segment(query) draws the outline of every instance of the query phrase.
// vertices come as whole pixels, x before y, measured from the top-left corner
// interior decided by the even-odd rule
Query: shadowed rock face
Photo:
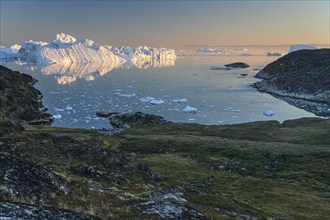
[[[39,206],[35,206],[23,204],[15,203],[4,202],[0,202],[0,219],[36,219],[44,219],[55,220],[59,219],[66,220],[74,219],[79,220],[86,220],[97,219],[96,217],[92,217],[87,215],[71,211],[45,207]]]
[[[3,117],[21,121],[26,121],[31,124],[52,124],[53,118],[51,114],[45,112],[47,109],[43,105],[41,101],[42,95],[39,90],[35,89],[32,85],[38,82],[30,76],[16,71],[13,71],[5,67],[0,65],[0,116]]]
[[[279,96],[305,100],[313,102],[317,102],[324,103],[326,106],[322,108],[319,112],[315,111],[311,111],[316,114],[325,116],[330,113],[327,109],[330,108],[330,49],[320,49],[316,50],[302,50],[291,53],[275,61],[267,66],[257,73],[255,77],[259,78],[263,80],[254,84],[255,87],[260,91]],[[308,111],[311,109],[315,109],[315,107],[309,107],[310,103],[300,104],[296,107],[307,106],[304,109]],[[290,104],[295,104],[291,100]]]

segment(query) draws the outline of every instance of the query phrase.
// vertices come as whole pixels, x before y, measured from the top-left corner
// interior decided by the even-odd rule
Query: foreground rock
[[[52,172],[36,165],[30,162],[25,161],[17,159],[16,158],[3,155],[0,155],[0,176],[2,177],[0,180],[0,185],[1,189],[6,191],[11,194],[14,194],[16,198],[36,200],[34,201],[47,200],[52,194],[64,194],[68,193],[68,188],[66,183],[63,178]]]
[[[46,207],[29,205],[23,204],[4,202],[0,202],[0,219],[23,219],[30,220],[37,219],[58,220],[56,219],[67,220],[73,219],[80,220],[87,220],[98,219],[98,218],[83,214],[67,210],[64,210]]]
[[[256,77],[264,80],[253,84],[258,90],[279,96],[306,100],[308,101],[324,103],[330,107],[330,49],[317,49],[313,50],[300,50],[289,54],[268,65],[256,74]],[[305,110],[308,110],[308,104],[307,102]],[[326,114],[328,112],[322,112]]]
[[[247,68],[250,66],[248,64],[241,62],[234,62],[236,63],[232,63],[224,65],[225,67],[234,68]]]
[[[46,109],[43,105],[41,100],[43,95],[36,89],[33,86],[37,81],[30,76],[16,71],[13,71],[5,67],[0,65],[0,117],[5,118],[9,118],[20,121],[25,121],[31,124],[51,124],[53,120],[52,114],[46,113]]]

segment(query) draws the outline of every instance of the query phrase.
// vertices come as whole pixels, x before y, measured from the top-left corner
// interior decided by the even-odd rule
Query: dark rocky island
[[[241,62],[234,62],[236,63],[232,63],[224,65],[225,67],[234,68],[247,68],[250,66],[248,64]]]
[[[330,149],[329,120],[316,118],[306,118],[286,121],[282,124],[276,121],[258,122],[220,126],[164,122],[161,117],[137,113],[128,115],[101,113],[105,117],[113,117],[122,122],[120,126],[128,124],[131,128],[110,136],[93,130],[61,128],[31,123],[40,119],[45,112],[40,101],[40,93],[32,87],[30,77],[1,67],[0,77],[10,82],[1,87],[0,99],[4,100],[21,92],[16,82],[22,83],[27,94],[35,94],[39,96],[21,96],[22,102],[15,102],[14,108],[8,108],[9,102],[1,103],[0,132],[0,219],[202,219],[327,219],[329,215],[330,174],[329,165]],[[28,115],[28,120],[18,113],[26,108],[25,102],[34,107],[34,114]]]
[[[298,107],[303,108],[318,115],[325,116],[330,116],[330,49],[319,49],[315,50],[302,50],[291,53],[266,66],[254,76],[263,80],[254,84],[254,85],[259,91],[266,92],[283,99],[289,103]]]

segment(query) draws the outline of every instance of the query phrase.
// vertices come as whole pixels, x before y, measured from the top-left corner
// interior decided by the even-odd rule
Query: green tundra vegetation
[[[104,219],[130,219],[134,218],[159,219],[156,214],[146,214],[134,206],[149,199],[154,193],[160,190],[177,188],[183,193],[183,197],[187,202],[187,206],[197,210],[209,219],[329,219],[330,189],[330,131],[330,120],[315,118],[303,118],[282,123],[275,121],[256,122],[232,125],[215,126],[183,123],[168,123],[153,125],[136,126],[119,133],[110,135],[106,132],[33,125],[24,124],[22,129],[8,131],[8,126],[0,126],[2,150],[0,154],[6,154],[22,160],[35,157],[36,164],[55,172],[67,182],[69,190],[67,194],[56,194],[42,200],[36,200],[32,197],[17,197],[4,190],[0,191],[1,200],[41,205],[67,209],[89,214]],[[74,168],[82,165],[103,167],[98,170],[98,177],[74,172]],[[96,153],[81,149],[81,145],[88,148],[105,150],[108,154],[107,158],[100,157]],[[116,171],[115,167],[122,171],[122,177],[107,175]],[[15,150],[7,151],[2,147],[15,145]],[[133,164],[130,169],[122,167],[126,164]],[[135,168],[144,165],[143,169]],[[71,150],[77,148],[77,153]]]

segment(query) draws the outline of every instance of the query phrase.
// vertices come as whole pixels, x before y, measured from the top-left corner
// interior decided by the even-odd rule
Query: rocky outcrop
[[[20,121],[25,121],[31,124],[51,124],[53,120],[52,114],[46,113],[46,109],[43,105],[41,99],[42,99],[42,95],[39,90],[35,89],[33,86],[37,81],[30,76],[26,74],[11,70],[5,67],[0,65],[0,117],[12,119]]]
[[[6,191],[11,194],[15,195],[15,197],[23,199],[30,199],[35,201],[46,200],[53,194],[66,194],[69,190],[66,183],[63,178],[52,172],[36,165],[30,162],[24,161],[10,156],[0,155],[0,185],[1,191]]]
[[[87,220],[98,219],[98,218],[68,210],[59,209],[40,206],[36,206],[17,203],[4,202],[0,202],[0,219],[24,219],[29,220],[40,219],[55,220],[59,219],[66,220],[74,219],[79,220]]]
[[[248,64],[241,62],[234,62],[236,63],[232,63],[224,65],[225,67],[234,68],[247,68],[250,66]]]
[[[110,121],[111,126],[116,129],[121,128],[127,128],[138,125],[155,124],[161,124],[166,122],[166,121],[163,117],[150,114],[146,114],[141,112],[132,113],[128,114],[121,114],[117,112],[99,112],[98,111],[97,116],[102,117],[108,117]]]
[[[265,92],[279,96],[305,100],[315,102],[319,102],[324,103],[329,106],[330,104],[330,49],[317,49],[315,50],[302,50],[291,53],[275,61],[267,66],[257,73],[255,77],[259,78],[263,80],[254,84],[255,87],[260,91]],[[308,110],[308,103],[305,109]]]

